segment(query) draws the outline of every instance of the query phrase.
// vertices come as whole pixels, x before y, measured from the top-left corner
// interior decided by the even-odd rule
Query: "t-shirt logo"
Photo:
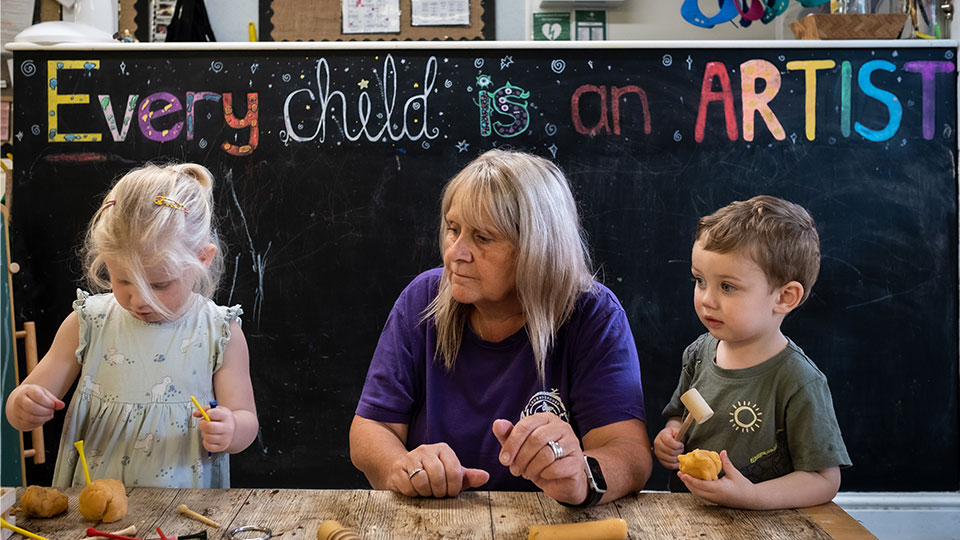
[[[760,425],[763,421],[763,413],[757,405],[747,401],[738,401],[731,405],[732,412],[728,413],[730,417],[729,421],[732,427],[736,431],[746,433],[760,429]]]
[[[564,421],[569,422],[568,414],[565,406],[560,396],[558,389],[551,389],[551,392],[540,391],[531,396],[523,410],[520,417],[521,419],[534,414],[544,412],[549,412],[554,414]]]

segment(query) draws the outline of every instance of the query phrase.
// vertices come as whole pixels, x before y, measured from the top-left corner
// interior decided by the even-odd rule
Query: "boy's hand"
[[[722,450],[720,455],[724,476],[716,480],[702,480],[681,472],[676,473],[680,479],[692,493],[708,501],[724,506],[747,509],[756,508],[756,485],[751,482],[739,472],[729,459],[726,450]]]
[[[675,439],[678,428],[671,426],[667,426],[659,432],[654,441],[654,452],[658,460],[662,466],[668,469],[673,470],[679,469],[679,462],[677,456],[684,452],[684,444]]]
[[[232,441],[236,426],[236,420],[232,410],[221,406],[213,408],[207,407],[205,409],[207,414],[210,418],[209,422],[202,418],[202,414],[198,411],[193,412],[194,417],[201,418],[198,427],[202,435],[204,448],[210,452],[218,452],[225,451],[229,446]]]
[[[54,412],[64,408],[66,404],[44,387],[34,384],[22,384],[11,393],[10,398],[13,402],[13,406],[9,420],[10,424],[20,431],[28,431],[36,428],[53,418]]]

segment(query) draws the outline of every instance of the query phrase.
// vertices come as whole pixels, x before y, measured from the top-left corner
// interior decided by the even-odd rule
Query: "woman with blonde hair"
[[[372,360],[350,433],[351,459],[376,489],[387,489],[410,496],[447,497],[475,487],[494,490],[541,490],[564,505],[580,507],[611,501],[642,488],[652,468],[637,353],[624,309],[610,290],[595,282],[575,203],[563,173],[549,161],[526,153],[490,150],[470,163],[445,186],[442,197],[440,243],[444,266],[420,274],[404,289],[389,315]]]

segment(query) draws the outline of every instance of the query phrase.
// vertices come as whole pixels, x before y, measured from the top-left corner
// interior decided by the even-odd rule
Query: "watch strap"
[[[584,456],[585,471],[587,478],[587,497],[581,504],[574,504],[558,501],[560,504],[569,508],[581,509],[595,506],[602,498],[605,492],[597,490],[589,470],[589,463],[586,461],[589,456]]]

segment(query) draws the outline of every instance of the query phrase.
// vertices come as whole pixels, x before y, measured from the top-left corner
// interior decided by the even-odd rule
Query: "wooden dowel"
[[[682,442],[688,429],[693,421],[693,414],[688,413],[686,418],[683,422],[681,426],[676,435],[675,440]]]
[[[23,330],[17,331],[15,333],[16,338],[24,340],[26,372],[28,376],[38,365],[38,352],[36,340],[36,326],[34,321],[28,321],[23,323]],[[42,425],[30,431],[32,448],[23,452],[24,458],[33,458],[33,464],[41,464],[45,463],[45,445]]]

